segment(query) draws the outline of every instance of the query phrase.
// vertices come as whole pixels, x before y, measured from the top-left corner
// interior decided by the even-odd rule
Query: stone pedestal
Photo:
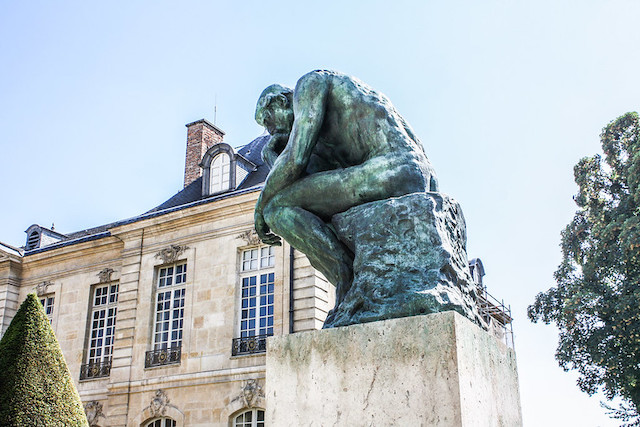
[[[266,412],[268,426],[522,426],[515,353],[482,329],[453,311],[428,315],[395,319],[269,338],[267,345],[266,378]]]

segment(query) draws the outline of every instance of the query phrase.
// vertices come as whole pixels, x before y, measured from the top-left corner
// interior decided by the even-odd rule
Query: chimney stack
[[[224,132],[204,118],[186,125],[187,129],[187,140],[184,181],[184,187],[190,184],[197,179],[202,176],[202,168],[199,166],[206,151],[213,146],[223,141]]]

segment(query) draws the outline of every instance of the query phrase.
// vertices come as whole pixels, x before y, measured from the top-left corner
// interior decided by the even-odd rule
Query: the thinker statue
[[[385,96],[355,78],[334,71],[317,70],[300,77],[294,90],[277,84],[267,87],[258,98],[255,119],[272,137],[262,152],[263,159],[272,167],[255,209],[255,229],[265,244],[280,245],[280,236],[307,256],[311,264],[336,286],[336,308],[329,318],[325,327],[442,310],[416,308],[411,314],[404,307],[399,315],[384,309],[354,317],[355,310],[362,308],[367,311],[366,295],[358,295],[349,308],[349,319],[335,320],[336,312],[354,284],[354,256],[358,265],[357,247],[335,222],[337,215],[371,202],[389,200],[414,193],[431,194],[439,190],[435,174],[420,142],[408,124]],[[386,227],[375,221],[365,227]],[[368,283],[367,287],[371,288],[379,285]]]

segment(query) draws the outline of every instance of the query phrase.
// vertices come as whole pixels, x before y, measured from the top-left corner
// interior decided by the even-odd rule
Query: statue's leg
[[[273,231],[307,256],[314,267],[324,274],[327,279],[336,286],[336,303],[339,304],[351,285],[353,273],[353,255],[338,238],[331,227],[327,225],[333,215],[364,203],[428,189],[429,176],[425,176],[420,166],[411,155],[403,156],[397,153],[371,159],[363,164],[343,169],[314,173],[294,183],[283,190],[267,203],[264,213],[265,221]]]
[[[333,215],[368,202],[397,197],[416,192],[429,191],[431,180],[428,163],[423,163],[421,158],[410,153],[391,153],[384,156],[375,157],[359,165],[345,168],[313,173],[295,182],[281,191],[270,202],[275,206],[300,207],[318,217],[325,222],[330,222]]]
[[[350,286],[353,274],[352,267],[353,261],[351,252],[339,240],[330,227],[322,220],[312,213],[298,207],[280,205],[276,202],[272,202],[267,205],[264,213],[266,222],[273,231],[282,237],[294,247],[305,254],[313,267],[320,271],[330,282],[336,286],[336,296],[337,304],[341,301]]]

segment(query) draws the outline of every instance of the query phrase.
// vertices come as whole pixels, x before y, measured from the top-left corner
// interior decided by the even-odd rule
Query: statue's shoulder
[[[317,74],[329,76],[346,76],[346,75],[337,71],[331,70],[322,69],[318,69],[313,71],[307,74]]]
[[[310,72],[302,76],[297,82],[301,82],[311,80],[323,80],[330,81],[336,79],[348,78],[348,76],[342,73],[336,71],[319,69]]]
[[[295,91],[297,93],[306,92],[308,89],[322,87],[330,87],[332,83],[335,78],[339,78],[340,74],[332,71],[326,70],[314,70],[304,75],[297,81]]]

